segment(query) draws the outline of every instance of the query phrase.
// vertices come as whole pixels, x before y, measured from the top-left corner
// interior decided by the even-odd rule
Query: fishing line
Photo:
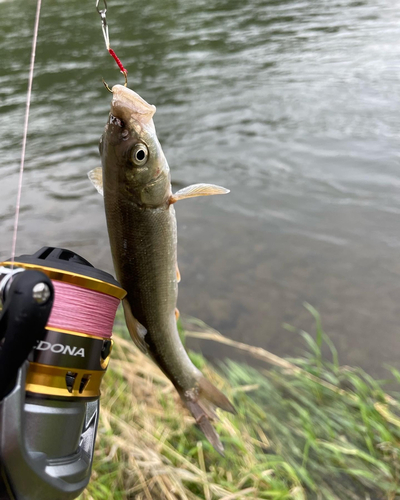
[[[22,185],[27,138],[29,117],[34,68],[38,33],[41,7],[41,0],[37,0],[37,4],[35,21],[33,38],[31,55],[27,97],[25,117],[23,136],[22,146],[21,161],[19,175],[15,216],[11,255],[11,265],[13,269],[16,249],[17,234],[18,228],[20,208],[22,189]]]
[[[106,294],[59,281],[52,280],[52,283],[54,287],[55,297],[51,314],[48,323],[48,328],[55,328],[83,333],[87,335],[91,335],[104,338],[111,338],[112,334],[112,330],[117,308],[120,302],[119,298],[114,297]]]
[[[111,337],[113,323],[118,305],[119,299],[103,293],[59,281],[53,281],[55,292],[55,299],[51,315],[49,319],[49,326],[66,330],[78,331],[85,334],[107,338]],[[12,270],[14,267],[22,191],[22,187],[26,149],[29,118],[36,50],[42,0],[37,0],[37,4],[31,54],[26,107],[23,135],[21,159],[18,185],[10,265]],[[110,53],[117,63],[121,71],[126,75],[127,72],[113,50],[109,46],[109,41],[105,41]],[[99,11],[104,19],[104,36],[108,38],[108,29],[105,19],[105,13],[107,9],[106,2],[104,11]],[[99,0],[97,0],[96,8],[98,6]]]

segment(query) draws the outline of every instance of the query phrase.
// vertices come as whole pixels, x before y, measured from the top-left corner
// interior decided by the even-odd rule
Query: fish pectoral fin
[[[181,276],[178,265],[176,262],[176,269],[177,283],[180,283],[181,279]]]
[[[223,455],[224,449],[219,437],[211,422],[219,419],[215,411],[217,407],[229,412],[235,414],[236,410],[225,395],[202,375],[198,382],[198,387],[180,394],[182,399],[192,414],[208,441],[212,444],[216,451]]]
[[[146,328],[133,316],[130,305],[125,298],[122,303],[123,303],[125,318],[128,330],[130,335],[132,339],[136,345],[143,353],[148,354],[148,347],[145,341],[145,336],[147,332]]]
[[[195,197],[200,196],[205,196],[222,194],[226,194],[230,192],[229,190],[223,187],[211,184],[195,184],[179,190],[174,194],[172,194],[169,200],[171,204],[183,199]]]
[[[87,174],[90,180],[98,192],[103,196],[103,176],[102,167],[98,167],[87,173],[89,174]]]
[[[177,322],[180,316],[180,313],[178,309],[179,308],[175,308],[175,316]]]

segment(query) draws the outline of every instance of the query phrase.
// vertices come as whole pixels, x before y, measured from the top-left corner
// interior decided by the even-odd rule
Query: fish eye
[[[142,143],[137,143],[134,147],[131,154],[131,159],[133,163],[137,166],[141,166],[145,164],[147,162],[149,151],[148,153],[148,149],[146,145]]]

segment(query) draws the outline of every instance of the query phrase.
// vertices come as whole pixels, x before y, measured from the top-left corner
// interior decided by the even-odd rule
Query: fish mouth
[[[132,118],[142,126],[146,128],[154,128],[152,117],[156,111],[156,107],[146,102],[142,97],[132,90],[121,85],[116,85],[112,87],[113,96],[111,106],[111,113],[121,119],[127,124]]]

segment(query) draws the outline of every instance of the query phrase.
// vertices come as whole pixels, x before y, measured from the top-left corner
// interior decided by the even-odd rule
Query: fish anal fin
[[[215,195],[220,194],[226,194],[230,192],[229,190],[223,187],[211,184],[202,184],[197,184],[191,185],[182,189],[171,195],[170,200],[170,204],[174,203],[180,200],[194,197],[203,196]]]
[[[144,339],[147,332],[146,328],[133,316],[129,302],[125,299],[122,301],[124,310],[125,318],[128,330],[130,335],[132,339],[136,345],[143,353],[147,354],[148,350],[148,347]]]
[[[102,169],[101,167],[97,167],[89,172],[87,174],[90,180],[98,192],[103,196],[103,174]]]

